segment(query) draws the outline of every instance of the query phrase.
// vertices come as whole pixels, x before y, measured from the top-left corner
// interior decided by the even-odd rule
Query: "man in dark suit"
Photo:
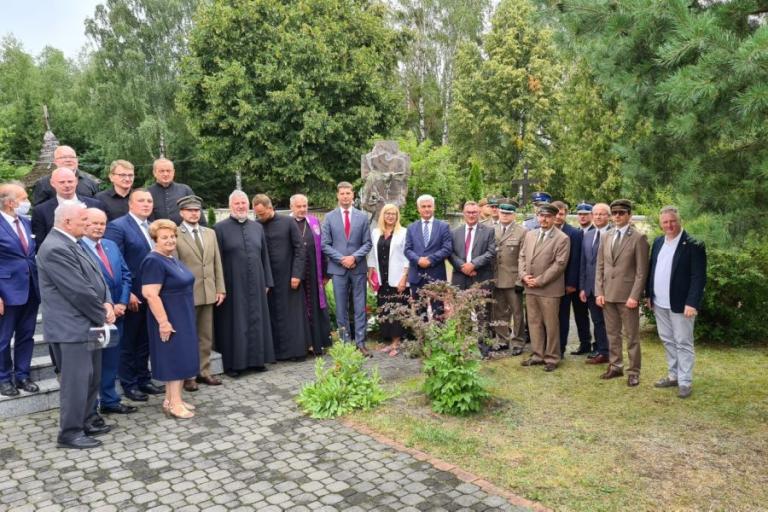
[[[682,229],[678,209],[672,205],[662,208],[659,221],[664,234],[656,239],[653,244],[646,288],[647,306],[653,309],[657,324],[658,333],[664,345],[669,374],[655,383],[658,388],[678,387],[678,397],[688,398],[692,391],[692,381],[694,361],[694,321],[700,307],[706,281],[706,251],[704,245]]]
[[[54,151],[53,158],[53,162],[56,168],[62,167],[72,169],[76,177],[76,187],[77,195],[81,197],[94,197],[98,191],[100,180],[94,176],[79,170],[79,162],[75,150],[69,146],[58,146]],[[43,176],[36,182],[33,192],[33,205],[36,206],[56,196],[56,191],[52,187],[50,181],[50,176]],[[38,240],[38,248],[41,242]]]
[[[110,240],[103,239],[107,223],[107,215],[102,211],[95,208],[89,208],[84,235],[79,242],[98,266],[113,298],[113,308],[115,313],[118,336],[123,336],[123,321],[131,291],[131,274],[116,244]],[[102,358],[99,409],[102,414],[127,414],[137,411],[137,407],[121,403],[120,396],[116,389],[116,382],[120,358],[120,340],[118,343],[102,350]]]
[[[421,195],[417,200],[417,206],[421,219],[412,223],[407,229],[404,253],[409,262],[408,280],[412,295],[416,296],[424,285],[434,281],[446,281],[447,277],[445,265],[445,261],[453,251],[453,245],[450,227],[447,223],[434,218],[434,209],[435,199],[430,195]],[[441,311],[441,305],[435,304],[435,308]]]
[[[39,251],[38,265],[42,305],[44,338],[52,346],[61,370],[60,391],[60,425],[57,441],[59,447],[83,449],[97,447],[102,443],[91,436],[107,433],[111,429],[110,425],[97,426],[90,421],[96,417],[95,408],[100,376],[101,350],[89,342],[91,329],[113,323],[115,319],[109,290],[97,266],[76,241],[83,235],[87,219],[87,211],[82,204],[64,203],[55,210],[54,228]]]
[[[55,196],[35,206],[32,213],[32,229],[38,249],[42,246],[44,239],[53,227],[54,221],[54,211],[59,204],[64,201],[82,202],[86,207],[95,207],[104,210],[104,206],[102,202],[91,197],[81,196],[76,193],[77,178],[72,169],[61,167],[52,172],[49,182],[55,192]]]
[[[565,355],[570,326],[570,312],[573,308],[580,344],[579,349],[572,353],[577,355],[586,354],[591,351],[591,339],[587,306],[578,299],[578,291],[581,249],[583,238],[583,231],[567,223],[568,205],[560,201],[555,201],[551,204],[558,208],[558,213],[555,217],[555,226],[568,236],[570,240],[570,247],[569,260],[565,272],[565,295],[561,298],[559,315],[560,329],[560,342],[561,358]]]
[[[595,350],[587,356],[586,364],[603,364],[609,361],[609,348],[602,307],[597,306],[595,299],[595,275],[598,255],[602,240],[607,239],[609,228],[608,221],[610,217],[610,207],[604,203],[599,203],[594,205],[592,209],[593,229],[585,233],[582,245],[582,253],[580,262],[579,283],[579,298],[582,303],[587,305],[594,329]]]
[[[111,163],[109,177],[112,187],[97,193],[94,197],[103,202],[108,221],[111,221],[128,213],[128,201],[135,177],[135,171],[132,163],[125,160],[116,160]]]
[[[22,185],[15,183],[0,185],[0,247],[0,394],[6,396],[14,396],[19,394],[17,388],[30,392],[37,392],[40,388],[30,379],[30,367],[34,346],[33,338],[40,299],[35,258],[35,241],[32,235],[30,223],[24,216],[30,205],[27,193]],[[11,338],[15,338],[13,350],[10,345]]]
[[[353,300],[355,334],[354,338],[357,346],[364,355],[371,356],[365,346],[366,328],[366,310],[367,270],[366,257],[372,246],[368,215],[353,207],[354,193],[352,185],[347,182],[340,182],[337,187],[337,198],[339,207],[326,215],[322,227],[322,251],[328,258],[328,267],[327,272],[332,278],[336,309],[337,322],[343,341],[350,341],[348,313],[348,301],[351,292]]]
[[[153,243],[149,235],[147,219],[152,215],[153,201],[151,194],[145,189],[134,189],[129,196],[129,213],[109,223],[105,233],[105,238],[114,241],[126,262],[132,277],[131,291],[125,316],[118,374],[125,396],[134,401],[147,401],[147,394],[164,394],[164,387],[153,385],[148,365],[149,351],[147,325],[147,306],[141,299],[140,267],[143,260],[153,247]]]

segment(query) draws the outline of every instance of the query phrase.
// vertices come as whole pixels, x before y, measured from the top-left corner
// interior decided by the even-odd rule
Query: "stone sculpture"
[[[371,152],[361,157],[361,176],[364,182],[360,197],[361,208],[371,214],[373,224],[377,221],[379,213],[384,205],[390,203],[397,205],[401,210],[406,203],[408,179],[410,175],[410,155],[399,151],[398,143],[394,141],[378,141]]]

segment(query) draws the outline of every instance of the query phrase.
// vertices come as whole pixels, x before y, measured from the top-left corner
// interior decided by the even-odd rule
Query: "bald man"
[[[78,196],[85,197],[94,197],[99,190],[99,185],[100,181],[97,177],[79,170],[79,162],[75,150],[69,146],[58,146],[54,151],[54,164],[56,168],[65,167],[73,170],[77,179],[76,188]],[[56,193],[50,182],[50,176],[43,176],[36,183],[34,187],[33,202],[35,206],[55,197]]]
[[[179,199],[188,196],[195,195],[191,187],[185,184],[178,183],[174,181],[175,175],[175,167],[171,160],[164,158],[159,158],[153,162],[153,173],[156,183],[150,186],[148,190],[152,196],[153,200],[153,212],[152,217],[154,220],[163,219],[169,219],[180,225],[182,220],[177,203]],[[202,215],[199,223],[203,226],[207,225],[206,220],[204,215]]]
[[[104,204],[100,201],[91,197],[81,195],[77,192],[78,188],[78,177],[73,169],[65,167],[59,167],[52,172],[49,182],[55,193],[53,197],[35,206],[32,215],[32,228],[38,250],[54,225],[54,212],[57,206],[64,201],[72,201],[82,203],[87,207],[93,207],[105,210]]]

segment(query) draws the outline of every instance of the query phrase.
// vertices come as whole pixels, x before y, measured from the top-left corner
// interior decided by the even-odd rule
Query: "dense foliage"
[[[321,358],[316,359],[315,370],[316,381],[307,383],[296,398],[297,402],[306,413],[314,418],[333,418],[359,409],[366,410],[377,405],[386,399],[387,395],[381,386],[377,367],[369,373],[363,367],[366,359],[354,344],[336,340],[329,351],[333,363],[327,368],[325,361]]]

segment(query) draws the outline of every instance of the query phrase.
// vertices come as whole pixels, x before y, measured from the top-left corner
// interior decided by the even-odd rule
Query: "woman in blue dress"
[[[194,406],[183,401],[182,390],[184,380],[196,377],[199,367],[199,356],[193,293],[194,275],[173,255],[176,248],[176,223],[167,219],[154,221],[149,227],[149,234],[155,242],[155,247],[142,262],[140,274],[143,295],[147,302],[150,313],[147,320],[149,338],[150,358],[153,378],[166,382],[166,393],[163,409],[165,414],[182,420],[194,417]]]

